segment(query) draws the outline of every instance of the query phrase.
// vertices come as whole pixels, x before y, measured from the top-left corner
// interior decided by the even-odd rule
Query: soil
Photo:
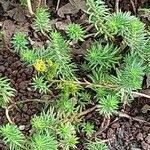
[[[3,32],[4,30],[6,35],[4,38],[3,45],[0,49],[0,76],[4,76],[8,77],[11,81],[11,85],[16,89],[16,93],[14,98],[12,98],[12,101],[23,101],[31,99],[37,99],[41,98],[40,94],[32,90],[30,85],[32,78],[36,73],[36,72],[32,67],[28,67],[23,63],[17,55],[12,52],[10,44],[8,43],[16,27],[21,29],[25,31],[31,38],[31,42],[36,41],[36,45],[40,44],[47,39],[40,38],[42,37],[38,35],[27,25],[30,23],[30,19],[23,14],[19,14],[21,19],[19,21],[15,19],[15,14],[11,17],[9,11],[18,7],[15,0],[10,3],[3,3],[2,5],[0,0],[0,26]],[[137,98],[131,105],[119,111],[124,111],[124,113],[136,118],[140,120],[138,121],[134,121],[126,117],[120,117],[116,116],[111,119],[108,127],[98,136],[103,140],[108,140],[107,144],[110,150],[150,150],[150,110],[145,111],[143,112],[142,110],[145,105],[150,105],[150,100],[143,98]],[[42,104],[34,102],[27,102],[19,106],[12,109],[9,113],[12,120],[17,124],[24,134],[29,135],[31,131],[30,119],[32,118],[34,114],[38,114],[43,108]],[[53,3],[47,3],[56,22],[58,21],[62,22],[60,23],[59,28],[63,26],[62,24],[69,20],[67,19],[75,20],[78,22],[86,23],[85,22],[82,11],[74,14],[69,15],[65,15],[65,18],[62,18],[57,14],[55,9],[57,4],[56,1]],[[124,11],[130,11],[135,14],[138,8],[144,6],[150,6],[150,0],[123,0],[119,2],[119,7]],[[84,117],[86,120],[90,121],[96,125],[96,132],[98,129],[102,122],[101,117],[95,112],[93,112]],[[2,108],[0,108],[0,125],[5,125],[8,121],[5,114],[5,110]],[[80,56],[82,53],[83,46],[84,48],[89,43],[85,43],[80,46],[79,45],[74,49],[76,50],[75,55],[77,55],[76,59],[79,58],[79,60],[75,60],[80,62]],[[80,134],[81,142],[78,146],[78,150],[85,149],[83,148],[84,142],[84,134]],[[115,0],[106,0],[106,2],[110,8],[115,9]],[[7,21],[11,21],[12,26],[7,29],[1,25]],[[0,150],[8,150],[1,140],[0,142]],[[65,0],[61,0],[60,7],[64,6],[64,5],[70,1]],[[141,16],[141,18],[147,22],[148,20]],[[91,41],[90,37],[87,42]],[[145,120],[145,122],[140,121],[141,120]]]

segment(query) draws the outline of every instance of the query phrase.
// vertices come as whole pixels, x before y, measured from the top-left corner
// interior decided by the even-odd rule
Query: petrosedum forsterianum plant
[[[76,131],[74,126],[69,122],[65,123],[66,124],[62,123],[61,123],[58,129],[58,135],[59,133],[61,144],[62,142],[62,147],[66,148],[64,149],[67,150],[73,149],[77,148],[76,145],[78,142],[78,137],[76,135]]]
[[[45,80],[43,76],[36,76],[32,78],[34,79],[33,80],[31,84],[34,90],[34,91],[38,91],[39,93],[44,94],[48,93],[50,91],[49,88],[50,85],[48,85],[48,81]]]
[[[71,23],[67,25],[66,28],[66,32],[69,38],[74,41],[76,42],[80,41],[84,41],[85,33],[85,32],[79,24]]]
[[[50,134],[46,132],[47,133],[40,134],[38,133],[32,136],[34,137],[31,138],[30,149],[33,150],[57,150],[58,144],[57,146],[57,142],[54,137],[50,135]]]
[[[83,133],[86,133],[84,134],[88,137],[91,137],[93,135],[94,131],[94,125],[92,123],[88,122],[82,124],[82,129]]]
[[[20,52],[20,56],[22,61],[28,65],[31,65],[29,66],[33,65],[33,64],[38,57],[38,55],[36,51],[37,50],[32,49],[34,50],[26,49],[21,51]]]
[[[69,122],[64,123],[63,120],[64,119],[62,115],[58,112],[54,113],[55,109],[54,108],[50,108],[47,112],[43,112],[38,116],[34,116],[31,121],[32,127],[35,133],[34,135],[35,137],[40,133],[43,137],[44,139],[45,134],[49,133],[55,140],[56,138],[58,144],[56,144],[56,146],[58,145],[66,150],[70,150],[72,148],[76,148],[76,144],[78,143],[78,139],[76,135],[76,130],[74,125],[73,125]],[[43,149],[40,150],[45,150],[43,145]],[[35,144],[38,145],[40,144]]]
[[[100,42],[96,41],[97,42],[93,43],[91,47],[87,50],[85,58],[88,62],[88,63],[91,68],[95,68],[98,67],[102,69],[107,69],[112,68],[112,66],[118,63],[119,57],[119,53],[118,55],[119,49],[114,47],[112,44],[102,45]]]
[[[99,113],[105,117],[111,118],[109,117],[111,116],[116,112],[117,112],[119,101],[116,95],[110,95],[109,93],[109,95],[99,98],[98,105],[97,104],[98,109],[97,109]]]
[[[106,23],[109,32],[114,35],[121,35],[124,41],[131,49],[131,50],[135,52],[136,51],[141,52],[141,47],[142,49],[145,45],[146,41],[146,37],[145,26],[139,19],[134,16],[132,16],[130,12],[123,12],[119,11],[110,15]]]
[[[12,98],[15,94],[15,89],[10,86],[10,80],[5,77],[0,77],[0,105],[3,106],[7,105],[11,100],[11,96]]]
[[[38,31],[39,31],[44,34],[50,31],[51,29],[50,19],[50,15],[47,9],[43,8],[37,8],[35,14],[33,25],[35,30]]]
[[[140,58],[134,55],[131,54],[127,55],[124,59],[124,63],[121,69],[119,70],[117,70],[117,77],[114,77],[114,75],[112,81],[115,83],[113,84],[118,84],[120,88],[122,88],[127,92],[131,92],[133,90],[141,89],[142,84],[143,80],[143,79],[145,72],[146,67],[143,62]],[[113,80],[114,79],[114,82]]]
[[[12,42],[13,47],[15,50],[15,52],[20,53],[20,51],[23,51],[27,49],[28,40],[27,42],[26,37],[26,35],[22,32],[16,32],[12,38],[11,44]]]
[[[69,79],[74,79],[76,78],[74,74],[75,64],[74,65],[71,61],[70,51],[69,47],[68,42],[64,40],[64,39],[59,32],[55,31],[53,32],[51,32],[50,37],[50,44],[49,44],[47,57],[55,64],[58,66],[57,73],[56,72],[56,77],[60,77],[61,78],[71,80]]]
[[[26,139],[24,135],[22,133],[18,128],[16,125],[6,124],[5,126],[1,126],[0,128],[0,132],[1,136],[2,137],[5,144],[9,146],[10,150],[19,150],[26,149],[25,145],[26,141]]]
[[[87,149],[88,150],[109,150],[105,143],[100,142],[102,141],[96,140],[97,141],[93,142],[92,141],[88,143],[86,147]]]
[[[50,109],[46,112],[44,111],[39,115],[37,116],[36,114],[31,120],[31,124],[34,131],[39,133],[40,132],[44,132],[48,129],[52,130],[56,129],[53,127],[56,125],[57,119],[56,113],[54,111],[56,110],[53,108],[48,108]]]
[[[87,0],[87,8],[88,8],[86,12],[89,16],[89,23],[93,24],[95,27],[97,31],[97,34],[105,34],[106,39],[107,37],[111,37],[111,34],[106,30],[108,30],[106,25],[105,24],[107,17],[110,15],[109,10],[105,4],[105,2],[101,0]]]
[[[140,56],[145,47],[147,39],[146,31],[145,30],[145,26],[137,17],[133,16],[132,16],[130,12],[123,12],[119,10],[119,11],[112,13],[109,11],[105,4],[103,0],[87,0],[87,4],[88,10],[87,8],[87,13],[89,16],[89,23],[94,24],[98,33],[97,34],[101,33],[102,34],[104,35],[106,39],[111,39],[109,40],[113,41],[115,40],[115,36],[117,36],[121,35],[123,39],[123,42],[130,47],[131,51],[138,54]]]

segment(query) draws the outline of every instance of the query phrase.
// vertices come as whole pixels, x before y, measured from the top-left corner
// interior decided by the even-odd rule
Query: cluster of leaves
[[[12,42],[14,48],[24,62],[34,67],[39,74],[33,78],[32,87],[40,93],[45,94],[50,91],[51,84],[60,92],[53,104],[54,108],[51,108],[47,111],[42,112],[39,116],[35,116],[31,121],[33,133],[29,139],[25,138],[16,126],[8,124],[0,128],[0,131],[5,143],[9,145],[12,150],[17,150],[25,148],[35,150],[55,150],[61,148],[66,149],[64,150],[76,149],[79,141],[77,134],[78,129],[82,129],[81,131],[85,134],[88,140],[94,134],[94,125],[88,122],[80,123],[80,115],[81,111],[85,110],[86,106],[96,102],[98,113],[107,118],[109,118],[116,113],[121,103],[127,103],[132,96],[132,92],[141,88],[143,77],[149,69],[150,43],[144,24],[139,19],[127,12],[118,11],[111,14],[105,3],[101,0],[87,0],[87,13],[89,16],[89,22],[95,26],[96,34],[98,40],[92,43],[85,53],[83,66],[86,76],[86,80],[79,81],[76,75],[77,66],[73,63],[70,50],[70,40],[73,43],[82,42],[85,37],[85,32],[80,25],[73,23],[66,26],[66,39],[58,31],[54,30],[50,31],[50,16],[46,9],[38,8],[35,14],[33,26],[36,31],[40,32],[48,38],[48,44],[38,49],[28,48],[29,44],[24,33],[19,32],[14,35]],[[87,144],[85,146],[87,150],[105,150],[109,148],[101,141],[95,139],[95,141],[91,141]],[[1,96],[6,103],[10,96],[13,96],[12,90],[6,82],[2,80],[0,80],[3,90],[6,89],[5,95]],[[122,41],[116,45],[116,37],[121,37]],[[128,48],[125,53],[123,47]],[[105,40],[100,40],[103,36]],[[14,134],[16,134],[16,141],[14,135]]]
[[[1,126],[0,129],[1,136],[6,145],[9,145],[10,149],[13,150],[18,150],[22,149],[29,150],[56,150],[60,148],[63,148],[64,150],[77,149],[76,145],[79,141],[76,130],[77,126],[68,121],[69,122],[64,122],[63,117],[62,115],[58,113],[54,113],[54,108],[49,108],[47,112],[45,114],[45,111],[43,112],[38,116],[34,116],[31,121],[33,132],[32,136],[30,138],[26,138],[21,132],[16,125],[6,124],[5,126]],[[97,140],[94,142],[91,141],[85,144],[85,145],[88,150],[99,150],[100,147],[102,150],[106,150],[107,146],[103,143],[101,143],[101,142]],[[94,131],[94,126],[89,123],[85,123],[81,126],[83,126],[83,132],[85,132],[87,136],[91,136],[91,135]]]
[[[9,79],[8,79],[4,77],[0,77],[0,106],[4,106],[3,107],[5,106],[10,102],[11,98],[12,97],[13,97],[15,93],[15,89],[10,86],[10,82]]]

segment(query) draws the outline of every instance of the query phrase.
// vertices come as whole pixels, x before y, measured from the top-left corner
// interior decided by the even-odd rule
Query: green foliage
[[[47,69],[45,74],[47,79],[50,80],[51,80],[56,76],[58,69],[58,65],[54,63],[50,60],[48,60],[46,61],[47,65]]]
[[[63,147],[65,147],[65,150],[71,150],[69,149],[74,148],[75,150],[76,146],[77,142],[78,144],[78,138],[76,136],[76,132],[74,126],[69,122],[65,123],[66,124],[62,123],[61,122],[58,132],[61,139],[61,144],[62,142]]]
[[[32,86],[36,92],[37,89],[38,92],[42,94],[46,94],[49,90],[49,88],[48,81],[45,81],[43,76],[36,76],[33,78],[32,85]]]
[[[87,149],[88,150],[108,150],[108,148],[105,143],[100,142],[102,141],[96,140],[97,141],[93,142],[92,141],[88,143],[86,147]]]
[[[20,4],[23,6],[27,6],[27,0],[20,0]]]
[[[51,29],[50,20],[50,16],[48,12],[47,13],[47,9],[43,8],[37,8],[35,14],[34,22],[33,25],[36,31],[39,31],[44,34],[47,32],[49,32]]]
[[[91,74],[88,75],[88,76],[92,82],[92,83],[97,84],[104,84],[104,85],[110,82],[109,76],[109,72],[106,70],[100,70],[102,69],[98,67],[93,69],[92,68]]]
[[[125,57],[124,64],[123,68],[117,71],[117,77],[113,77],[113,81],[115,85],[116,83],[120,89],[122,88],[125,90],[123,91],[131,92],[132,90],[136,90],[141,88],[144,74],[145,66],[144,67],[143,63],[139,58],[134,55],[128,55]]]
[[[0,77],[0,104],[1,106],[5,106],[6,105],[10,102],[12,96],[13,98],[15,90],[16,89],[14,89],[10,86],[10,82],[9,79],[8,79],[4,77]]]
[[[74,72],[75,65],[72,63],[71,62],[70,52],[69,49],[68,42],[64,40],[62,36],[56,31],[55,32],[51,32],[50,37],[50,43],[48,49],[48,53],[47,57],[52,61],[58,66],[58,68],[56,76],[57,76],[64,79],[75,79]]]
[[[67,34],[70,38],[71,39],[74,41],[78,42],[79,41],[83,41],[84,39],[84,35],[85,33],[81,26],[79,24],[71,23],[70,24],[66,26],[66,32]]]
[[[82,130],[86,135],[87,137],[91,137],[94,132],[94,125],[88,122],[83,124],[82,125]]]
[[[73,113],[75,110],[76,101],[73,99],[67,99],[69,98],[62,96],[64,95],[59,95],[61,96],[59,100],[57,102],[57,107],[61,112],[62,113],[67,114],[65,115],[69,115],[73,114]]]
[[[127,32],[128,32],[129,29],[128,29],[130,25],[130,23],[136,19],[133,15],[132,17],[130,12],[123,12],[119,11],[117,12],[116,12],[110,15],[108,19],[106,24],[110,33],[113,35],[117,35],[117,34],[122,36]]]
[[[106,37],[111,37],[110,33],[107,30],[107,26],[105,24],[107,17],[110,15],[109,10],[105,4],[103,0],[87,0],[87,8],[88,8],[86,13],[89,15],[89,23],[93,24],[97,30],[97,34],[102,33],[100,34],[105,34]]]
[[[3,136],[3,140],[7,146],[8,144],[10,149],[11,150],[21,150],[25,148],[25,144],[26,140],[25,136],[21,133],[17,127],[18,126],[7,124],[5,125],[0,127],[0,131],[2,138]]]
[[[61,141],[63,146],[65,150],[76,149],[76,147],[77,149],[76,144],[78,144],[78,139],[76,135],[72,135],[62,140]]]
[[[74,96],[78,93],[79,89],[79,85],[78,85],[75,83],[71,81],[63,81],[65,82],[61,82],[58,86],[59,87],[57,88],[61,90],[61,94],[64,95],[62,96],[67,98],[71,95]]]
[[[32,118],[31,122],[33,130],[34,128],[37,133],[42,132],[49,129],[53,130],[54,128],[54,126],[56,122],[56,114],[54,112],[54,108],[50,108],[47,112],[43,111],[39,116],[34,116],[34,118]]]
[[[86,106],[87,105],[91,103],[91,96],[88,92],[84,91],[86,92],[81,91],[83,92],[79,93],[78,94],[78,103],[81,107],[85,108]]]
[[[57,146],[57,142],[53,136],[49,135],[49,133],[47,132],[43,134],[36,133],[38,134],[34,134],[32,138],[31,137],[31,141],[30,146],[32,150],[57,150],[58,144]]]
[[[109,94],[105,97],[100,97],[99,102],[98,106],[97,104],[98,110],[98,112],[102,115],[106,117],[110,117],[111,116],[117,111],[118,107],[119,101],[116,95],[111,95]]]
[[[21,51],[20,50],[20,54],[21,60],[30,65],[34,65],[33,64],[38,57],[38,55],[36,51],[34,50],[26,49]]]
[[[11,44],[12,42],[13,46],[13,47],[17,53],[21,53],[20,52],[27,49],[28,40],[27,42],[26,37],[26,35],[22,32],[16,32],[12,38]]]
[[[114,35],[120,35],[122,36],[125,43],[130,47],[133,52],[137,52],[139,54],[141,53],[143,48],[144,48],[146,41],[145,27],[143,23],[137,18],[134,16],[132,16],[130,12],[123,12],[119,11],[115,13],[114,13],[111,15],[109,17],[106,24],[108,27],[109,32]]]
[[[85,59],[89,62],[89,66],[93,68],[100,67],[102,69],[108,69],[112,68],[112,66],[116,64],[117,63],[118,63],[119,56],[118,55],[118,49],[113,46],[112,44],[108,44],[104,46],[100,43],[99,42],[95,42],[87,51]]]
[[[66,124],[62,123],[61,123],[58,131],[59,135],[62,139],[66,139],[66,138],[70,137],[71,134],[76,134],[76,132],[74,126],[69,122],[65,123]]]

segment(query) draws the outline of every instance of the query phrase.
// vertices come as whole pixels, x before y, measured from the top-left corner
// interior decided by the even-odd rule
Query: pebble
[[[4,73],[3,72],[5,71],[5,67],[1,65],[0,66],[0,72]]]
[[[145,140],[149,145],[150,143],[150,134],[148,134],[148,135],[145,139]]]
[[[147,132],[148,131],[150,130],[150,126],[143,126],[142,129]]]
[[[110,126],[114,129],[121,127],[120,126],[118,122],[114,123]]]
[[[142,133],[138,133],[136,137],[139,142],[141,140],[142,142],[143,138],[143,134]]]
[[[22,90],[25,90],[27,87],[27,83],[23,81],[24,82],[20,82],[19,84],[19,88]]]
[[[25,129],[25,125],[20,125],[19,127],[19,131],[20,129],[21,131]]]
[[[144,141],[143,140],[141,144],[143,149],[144,150],[150,150],[150,145],[148,144]]]

